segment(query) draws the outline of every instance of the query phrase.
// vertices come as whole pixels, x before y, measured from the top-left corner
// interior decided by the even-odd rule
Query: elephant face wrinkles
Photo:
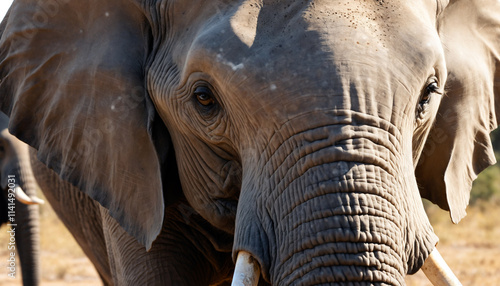
[[[440,101],[439,93],[446,78],[442,49],[436,32],[429,23],[423,22],[407,5],[391,6],[400,12],[392,22],[382,20],[389,15],[386,9],[370,10],[374,4],[360,3],[354,10],[337,4],[293,4],[280,7],[279,3],[244,1],[205,17],[206,21],[190,24],[181,46],[159,43],[157,58],[152,62],[148,76],[151,98],[172,135],[183,189],[190,204],[211,223],[233,234],[240,192],[254,192],[265,201],[274,202],[274,197],[290,188],[302,193],[311,187],[290,187],[286,182],[288,177],[319,177],[313,170],[339,162],[357,162],[380,168],[392,177],[412,175],[411,167],[402,166],[412,152],[419,152]],[[372,179],[330,175],[321,180],[327,184],[351,180],[370,183]],[[385,190],[404,188],[418,193],[414,180],[405,180],[386,186]],[[279,262],[263,261],[263,250],[252,249],[263,265],[275,270],[280,267]],[[212,99],[210,107],[200,106],[199,89],[208,90]],[[387,194],[377,193],[395,205],[401,205],[401,198],[392,199]],[[283,242],[274,241],[260,247],[274,248]],[[408,22],[425,27],[414,31],[413,26],[397,23]],[[268,205],[268,213],[280,213]],[[302,139],[288,140],[295,133]],[[416,111],[425,103],[425,113]],[[268,275],[270,282],[282,279]],[[419,141],[411,141],[416,131]],[[329,193],[337,193],[340,189],[329,189]],[[410,246],[414,243],[412,238],[405,242]],[[399,198],[407,191],[393,195]],[[425,44],[415,46],[414,40]],[[261,156],[270,151],[271,157]],[[172,65],[165,70],[165,62]],[[402,267],[396,272],[406,272]],[[397,226],[404,229],[404,222]]]
[[[39,160],[102,206],[101,213],[115,229],[120,227],[155,257],[163,257],[157,249],[170,250],[169,241],[204,241],[204,246],[187,249],[194,257],[205,249],[228,250],[227,241],[217,243],[213,231],[233,237],[232,260],[240,253],[258,263],[264,280],[275,285],[310,285],[326,283],[404,284],[404,274],[416,272],[438,243],[420,201],[423,196],[449,211],[455,223],[465,215],[471,184],[477,174],[495,160],[488,134],[498,125],[500,7],[496,0],[338,1],[219,0],[151,1],[98,0],[54,2],[27,0],[16,2],[0,28],[0,108],[10,116],[9,131],[37,149]],[[169,261],[164,274],[177,285],[198,261],[207,269],[230,269],[222,259],[197,260],[180,267]],[[210,272],[195,279],[211,281]],[[188,213],[198,221],[192,225]],[[117,268],[118,277],[127,271]],[[104,231],[110,240],[114,234]]]

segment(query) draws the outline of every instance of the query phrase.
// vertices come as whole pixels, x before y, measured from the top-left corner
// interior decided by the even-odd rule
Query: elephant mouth
[[[217,214],[215,220],[210,220],[214,225],[220,229],[224,230],[226,232],[233,234],[234,232],[234,227],[237,210],[238,202],[238,198],[213,198],[214,206],[215,210]]]
[[[236,212],[238,201],[237,199],[229,199],[223,198],[219,198],[215,200],[218,206],[219,206],[228,212],[230,212],[236,214]]]

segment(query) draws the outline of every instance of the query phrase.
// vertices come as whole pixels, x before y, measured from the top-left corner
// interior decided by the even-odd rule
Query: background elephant
[[[43,203],[43,201],[36,197],[37,185],[31,169],[30,159],[27,145],[10,134],[7,129],[8,121],[8,117],[4,114],[0,112],[0,181],[1,185],[0,204],[0,224],[10,223],[14,225],[15,243],[14,245],[9,244],[8,249],[12,252],[17,252],[15,259],[15,276],[19,275],[21,269],[24,285],[39,285],[40,277],[39,236],[39,211],[38,204]],[[12,273],[12,270],[8,269],[7,273]]]
[[[488,133],[498,125],[500,82],[499,58],[500,4],[493,0],[416,1],[230,1],[129,1],[125,0],[52,2],[21,0],[15,1],[1,27],[0,54],[0,108],[11,116],[10,131],[38,150],[37,158],[100,204],[104,238],[114,281],[119,285],[156,284],[187,285],[217,283],[229,276],[226,266],[205,253],[221,254],[227,262],[229,236],[232,240],[231,256],[234,262],[239,254],[249,254],[266,282],[279,285],[310,285],[323,283],[404,284],[404,275],[416,272],[434,252],[437,239],[421,205],[422,196],[449,210],[454,223],[464,217],[471,185],[478,173],[495,161]],[[185,199],[196,220],[183,221],[178,209]],[[205,269],[195,276],[191,269]]]

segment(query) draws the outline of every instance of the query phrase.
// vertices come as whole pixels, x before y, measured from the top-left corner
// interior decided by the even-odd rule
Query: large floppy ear
[[[164,201],[162,191],[162,169],[165,165],[169,144],[168,134],[148,97],[145,85],[144,71],[151,38],[148,23],[139,9],[132,1],[110,0],[75,0],[53,1],[19,0],[13,2],[8,18],[2,23],[0,45],[0,105],[2,110],[10,115],[10,132],[38,150],[38,158],[65,179],[78,187],[109,210],[111,215],[133,236],[149,249],[162,227],[164,211]],[[159,131],[164,134],[152,134]]]
[[[416,169],[416,174],[422,196],[437,204],[442,208],[449,211],[453,222],[457,223],[465,216],[473,181],[482,170],[496,162],[489,135],[497,126],[500,118],[500,2],[496,0],[452,0],[439,19],[438,26],[445,53],[448,72],[448,78],[445,89],[446,94],[443,98],[435,124],[431,131]]]

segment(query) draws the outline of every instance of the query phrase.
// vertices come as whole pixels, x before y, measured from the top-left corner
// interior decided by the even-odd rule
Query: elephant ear
[[[496,0],[457,0],[450,3],[441,16],[438,23],[439,33],[443,44],[448,71],[448,78],[445,89],[446,93],[442,100],[434,126],[431,130],[416,170],[416,175],[422,196],[439,205],[442,209],[449,210],[453,222],[457,223],[465,216],[473,181],[481,171],[496,162],[489,133],[497,127],[500,114],[500,2]]]
[[[0,105],[2,110],[10,115],[10,132],[38,150],[38,158],[59,174],[64,179],[75,185],[106,208],[124,229],[149,249],[161,230],[164,212],[164,203],[162,185],[162,168],[165,164],[169,143],[168,132],[158,117],[146,91],[144,73],[149,48],[150,32],[147,22],[138,7],[129,1],[109,0],[105,1],[89,0],[44,1],[25,0],[14,1],[7,19],[2,23],[0,45]],[[159,131],[164,134],[152,134]]]

